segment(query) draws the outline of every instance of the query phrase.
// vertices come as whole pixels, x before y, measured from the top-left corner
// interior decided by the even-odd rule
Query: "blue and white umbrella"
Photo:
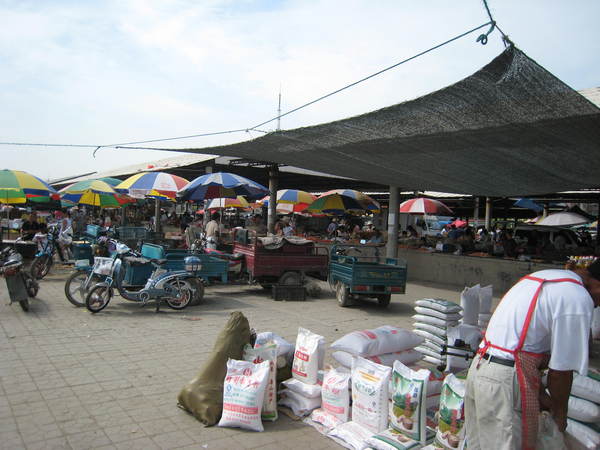
[[[185,201],[192,201],[199,202],[206,199],[219,198],[236,198],[239,194],[251,199],[260,198],[269,192],[267,188],[258,183],[246,178],[232,173],[219,172],[203,175],[193,180],[181,189],[178,193],[178,197]]]

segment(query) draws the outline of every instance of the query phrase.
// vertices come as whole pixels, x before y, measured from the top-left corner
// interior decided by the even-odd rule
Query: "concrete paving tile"
[[[40,441],[25,444],[27,449],[28,450],[72,450],[72,448],[67,441],[66,437],[60,437],[52,439],[47,439]]]
[[[173,431],[156,435],[151,438],[160,448],[165,450],[172,449],[193,444],[194,442],[184,431],[176,430],[178,431]]]
[[[136,439],[123,442],[116,444],[116,448],[119,450],[158,450],[162,449],[149,437],[143,437],[145,438]]]
[[[94,449],[101,446],[111,444],[110,440],[102,430],[94,430],[81,433],[70,435],[67,436],[67,440],[70,446],[74,449],[80,450],[89,449]]]
[[[104,428],[104,431],[112,442],[115,444],[121,442],[128,441],[139,438],[146,437],[144,430],[138,425],[133,423],[128,423],[108,428]]]
[[[154,436],[160,434],[168,432],[179,431],[179,429],[174,422],[167,418],[160,419],[156,419],[148,421],[143,421],[138,422],[141,427],[147,436]]]

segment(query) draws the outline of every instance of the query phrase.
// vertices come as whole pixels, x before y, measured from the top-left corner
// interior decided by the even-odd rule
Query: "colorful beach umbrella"
[[[437,200],[426,198],[412,198],[400,204],[400,213],[417,214],[440,215],[451,215],[453,214],[452,210],[443,203]]]
[[[235,198],[217,198],[211,199],[206,208],[210,210],[211,209],[216,209],[239,208],[248,208],[250,205],[243,196],[238,196]]]
[[[164,172],[143,172],[131,176],[116,186],[115,190],[119,192],[126,193],[130,196],[136,198],[141,198],[150,197],[174,199],[178,191],[188,184],[188,180],[178,176]]]
[[[277,212],[286,213],[301,212],[305,210],[309,205],[315,201],[317,197],[307,192],[299,190],[289,189],[277,190],[277,204],[276,208]],[[257,202],[260,206],[268,206],[270,198],[270,196],[266,196]]]
[[[364,205],[357,200],[353,198],[335,193],[331,194],[321,196],[305,209],[306,212],[319,214],[340,215],[347,213],[359,213],[367,211]]]
[[[101,178],[97,178],[97,180],[103,181],[113,187],[113,188],[122,182],[123,180],[111,177],[103,177]]]
[[[0,203],[11,204],[21,204],[29,202],[46,203],[55,200],[59,200],[59,196],[56,190],[39,178],[24,171],[12,170],[5,169],[0,171]]]
[[[351,189],[336,189],[324,193],[319,197],[322,197],[333,194],[339,194],[339,195],[352,198],[358,201],[363,207],[363,209],[372,213],[379,213],[381,210],[380,204],[369,196],[360,191],[355,190]]]
[[[199,202],[206,199],[219,198],[236,198],[239,194],[252,199],[261,197],[268,193],[268,189],[260,184],[241,176],[232,173],[222,172],[217,172],[201,176],[193,180],[187,185],[179,191],[178,195],[182,200]]]
[[[67,186],[59,191],[63,202],[68,202],[74,205],[77,204],[93,206],[103,208],[119,208],[126,204],[133,202],[132,198],[117,192],[109,184],[104,181],[98,180],[85,180]]]

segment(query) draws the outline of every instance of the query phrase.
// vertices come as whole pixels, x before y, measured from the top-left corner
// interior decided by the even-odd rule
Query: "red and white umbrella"
[[[425,198],[413,198],[415,199],[410,199],[400,204],[400,213],[418,214],[441,215],[452,215],[453,213],[451,209],[441,202],[433,199]]]

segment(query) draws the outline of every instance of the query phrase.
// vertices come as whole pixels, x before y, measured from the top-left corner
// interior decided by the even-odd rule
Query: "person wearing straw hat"
[[[536,449],[540,408],[549,409],[560,431],[564,432],[567,425],[567,408],[574,372],[587,376],[588,362],[588,343],[594,307],[600,306],[600,259],[590,265],[562,270],[554,269],[539,271],[522,278],[507,292],[492,315],[482,343],[470,367],[466,384],[465,407],[465,425],[469,450],[488,449]],[[541,386],[541,370],[548,368],[548,396]]]

